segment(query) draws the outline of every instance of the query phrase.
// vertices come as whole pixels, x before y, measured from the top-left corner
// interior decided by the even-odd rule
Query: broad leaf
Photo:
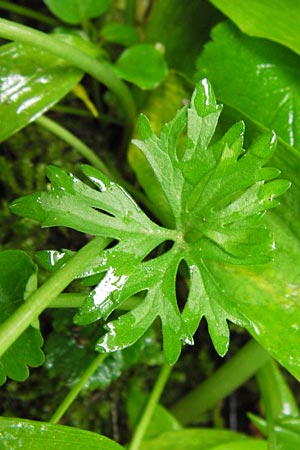
[[[28,282],[35,273],[35,268],[29,256],[23,252],[14,250],[0,252],[0,323],[4,322],[24,301],[26,294],[26,289],[32,290]],[[39,330],[34,327],[29,327],[9,349],[4,354],[0,360],[0,385],[6,381],[6,377],[19,381],[25,380],[29,375],[29,371],[28,366],[36,367],[40,365],[44,362],[44,358],[43,353],[40,348],[43,342],[43,340]]]
[[[81,71],[69,65],[62,60],[46,52],[36,49],[33,51],[31,47],[20,44],[12,43],[0,47],[0,119],[1,123],[0,138],[0,142],[30,123],[49,109],[63,97],[76,85],[83,75]]]
[[[123,79],[131,82],[143,89],[153,89],[156,87],[166,78],[168,69],[161,51],[154,46],[149,44],[138,44],[125,50],[118,59],[113,67],[118,76]]]
[[[186,429],[173,432],[167,432],[162,434],[156,438],[142,443],[141,446],[141,450],[215,450],[267,450],[267,445],[266,441],[255,439],[251,439],[247,436],[236,432],[219,429],[204,429]]]
[[[214,41],[208,45],[199,60],[199,67],[203,74],[209,74],[214,82],[218,98],[231,106],[230,113],[231,120],[241,118],[246,120],[249,140],[266,128],[274,128],[279,136],[278,147],[271,160],[292,183],[292,188],[282,199],[280,207],[266,218],[268,227],[275,233],[277,250],[274,254],[274,261],[268,266],[241,268],[216,265],[212,269],[216,277],[231,293],[233,298],[241,303],[241,309],[251,321],[250,331],[257,340],[299,380],[300,374],[300,366],[299,353],[300,339],[299,335],[300,321],[299,304],[300,300],[299,279],[300,262],[299,257],[300,246],[299,207],[300,185],[299,173],[300,161],[299,151],[289,145],[293,142],[299,146],[298,140],[300,127],[299,115],[300,95],[298,84],[299,63],[297,57],[290,52],[271,42],[266,42],[245,36],[234,27],[228,24],[220,24],[213,32]],[[278,111],[278,115],[268,113],[271,111]]]
[[[99,434],[75,428],[30,420],[14,418],[10,418],[0,417],[0,432],[1,436],[0,445],[0,449],[6,450],[15,448],[27,450],[40,450],[47,447],[47,450],[72,450],[76,449],[85,450],[121,450],[125,448],[109,439]]]
[[[163,44],[165,51],[165,57],[169,67],[180,71],[190,76],[194,75],[196,69],[195,64],[196,59],[203,45],[209,39],[209,31],[214,24],[219,20],[219,13],[205,0],[189,0],[188,2],[180,0],[156,0],[152,7],[146,29],[146,42],[154,44],[159,43]]]
[[[64,22],[74,25],[79,24],[86,19],[93,18],[97,17],[103,14],[107,9],[110,3],[110,0],[63,0],[65,1],[57,0],[44,0],[44,2],[53,14],[57,17]]]
[[[134,141],[144,154],[156,175],[174,218],[174,229],[163,228],[152,222],[122,188],[111,182],[98,171],[88,166],[83,167],[84,173],[98,189],[98,192],[71,175],[56,168],[50,168],[47,173],[52,183],[52,190],[19,199],[11,206],[16,213],[38,220],[45,226],[64,225],[89,234],[109,237],[119,242],[106,250],[102,256],[91,262],[91,269],[81,275],[85,277],[103,273],[103,278],[87,298],[75,319],[77,324],[86,324],[102,318],[106,318],[128,298],[139,292],[145,292],[145,297],[138,306],[106,325],[108,333],[98,340],[97,349],[101,351],[114,351],[131,345],[144,334],[157,317],[161,319],[165,358],[170,363],[174,363],[180,354],[182,342],[190,344],[201,319],[205,315],[213,343],[218,353],[224,356],[229,346],[229,331],[227,320],[242,326],[250,326],[248,317],[240,311],[240,303],[232,301],[231,294],[219,284],[209,266],[214,261],[237,265],[261,264],[269,262],[274,245],[274,236],[264,227],[262,219],[266,211],[278,204],[277,197],[288,189],[290,183],[285,180],[273,180],[280,174],[277,169],[264,167],[275,150],[275,136],[271,133],[264,136],[250,147],[246,153],[243,147],[244,124],[238,122],[218,141],[210,145],[221,111],[208,81],[204,79],[198,85],[192,97],[191,104],[179,111],[173,120],[165,125],[158,136],[153,131],[147,118],[141,115],[139,127],[142,141]],[[184,306],[179,306],[176,291],[176,279],[183,260],[189,270],[189,294]],[[172,241],[172,248],[164,247],[165,252],[149,259],[150,252],[166,241]],[[176,142],[186,128],[185,145],[177,153]]]
[[[274,429],[276,446],[276,450],[294,450],[299,448],[300,442],[300,418],[295,419],[283,418],[275,423]],[[252,421],[257,427],[264,435],[268,435],[268,423],[263,419],[259,417],[252,414],[248,414]]]
[[[263,433],[268,437],[268,441],[278,450],[292,450],[298,448],[300,444],[300,422],[299,411],[292,393],[285,380],[275,363],[271,361],[267,364],[258,372],[257,376],[262,396],[262,399],[267,420],[266,421],[252,414],[249,415],[252,420]]]
[[[300,88],[299,84],[300,64],[299,57],[292,52],[283,47],[269,41],[249,37],[241,33],[236,27],[229,23],[221,23],[212,30],[212,41],[207,44],[203,53],[198,60],[198,67],[201,74],[206,76],[210,79],[214,86],[217,98],[244,114],[254,122],[264,128],[272,129],[289,145],[300,149]]]
[[[262,1],[258,0],[228,0],[225,2],[221,0],[209,0],[234,22],[244,32],[252,36],[269,39],[284,45],[295,51],[296,53],[300,54],[300,31],[299,27],[300,15],[300,3],[293,0],[266,0]]]

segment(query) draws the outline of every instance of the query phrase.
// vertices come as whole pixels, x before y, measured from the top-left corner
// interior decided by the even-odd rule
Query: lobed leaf
[[[139,339],[159,316],[162,327],[164,355],[169,363],[174,363],[180,354],[182,343],[192,344],[194,334],[202,317],[206,318],[210,335],[218,354],[225,355],[229,344],[229,330],[227,321],[246,327],[250,326],[250,319],[241,310],[239,302],[233,301],[218,281],[210,267],[212,262],[224,262],[236,265],[262,264],[271,261],[274,248],[274,236],[263,224],[262,218],[266,211],[279,203],[275,199],[289,188],[290,183],[284,180],[274,180],[279,174],[278,170],[264,167],[274,151],[276,143],[274,134],[267,134],[245,151],[243,147],[244,126],[240,123],[234,126],[217,142],[211,143],[221,110],[217,103],[210,83],[205,78],[197,85],[189,107],[182,108],[171,122],[164,125],[159,135],[155,134],[146,116],[140,118],[141,140],[134,141],[147,159],[155,174],[174,217],[174,229],[164,228],[153,223],[123,189],[89,166],[83,166],[83,171],[97,190],[56,168],[49,168],[48,176],[52,183],[51,191],[32,195],[17,200],[12,206],[14,212],[38,220],[45,226],[64,225],[89,234],[108,237],[117,241],[95,260],[90,262],[90,268],[81,276],[88,279],[102,274],[100,281],[87,297],[75,318],[76,323],[84,325],[102,318],[106,320],[128,298],[138,293],[145,293],[138,305],[128,312],[105,324],[108,331],[95,345],[99,351],[116,351],[131,345]],[[176,295],[176,280],[183,260],[189,268],[189,293],[185,302]],[[176,142],[180,139],[184,142],[179,149]],[[154,251],[160,245],[160,254]]]
[[[224,23],[217,26],[212,33],[213,41],[208,44],[199,59],[198,66],[201,76],[207,75],[213,83],[217,98],[226,105],[222,117],[222,124],[242,119],[246,122],[248,141],[253,141],[262,131],[274,129],[278,137],[277,149],[273,154],[271,163],[280,169],[283,177],[293,182],[291,188],[281,199],[279,207],[262,219],[276,237],[276,251],[270,264],[262,266],[242,267],[227,266],[215,262],[209,266],[217,279],[231,295],[232,299],[238,303],[253,325],[249,329],[252,335],[286,368],[299,380],[300,374],[299,348],[300,344],[299,330],[300,324],[299,306],[300,302],[299,277],[299,240],[300,236],[299,213],[300,177],[299,134],[300,127],[299,112],[300,99],[299,82],[299,58],[291,52],[274,43],[246,36],[229,23]],[[268,189],[267,182],[262,189]]]

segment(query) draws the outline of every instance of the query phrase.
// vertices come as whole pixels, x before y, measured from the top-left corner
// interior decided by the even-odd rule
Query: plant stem
[[[62,268],[52,276],[38,289],[4,322],[0,328],[0,358],[5,352],[28,327],[48,306],[73,280],[77,276],[88,268],[91,260],[97,256],[103,251],[109,241],[105,238],[95,238],[79,250]]]
[[[95,153],[95,152],[69,131],[54,121],[44,115],[36,119],[36,123],[45,128],[68,143],[69,145],[73,147],[86,159],[95,167],[101,171],[108,176],[111,177],[111,174],[109,170],[103,162]]]
[[[161,370],[153,389],[148,400],[146,407],[138,424],[135,430],[133,437],[129,446],[127,450],[138,450],[142,441],[155,409],[158,403],[163,390],[171,372],[172,367],[168,365],[164,365]]]
[[[126,23],[129,25],[133,25],[135,21],[136,5],[136,0],[126,0],[126,8],[125,15]]]
[[[106,353],[102,353],[97,356],[83,374],[79,380],[74,386],[57,409],[52,416],[49,421],[50,423],[55,424],[59,422],[59,421],[74,401],[88,380],[93,374],[99,366],[105,359],[109,355]]]
[[[79,308],[82,304],[84,300],[87,296],[87,294],[75,293],[64,293],[66,294],[61,294],[51,301],[51,302],[48,306],[48,308]]]
[[[171,409],[171,412],[184,426],[195,421],[205,412],[214,407],[219,401],[223,399],[245,382],[252,376],[265,364],[271,359],[269,353],[265,350],[255,341],[251,340],[233,357],[227,362],[210,377],[175,404]]]
[[[55,37],[23,25],[10,21],[4,19],[0,19],[0,36],[9,40],[18,41],[31,46],[38,47],[67,61],[72,65],[77,67],[83,71],[89,74],[116,94],[123,105],[126,113],[126,118],[131,131],[135,120],[136,112],[135,105],[131,94],[125,83],[122,82],[115,74],[110,65],[104,62],[100,62],[88,55],[84,52],[77,48],[64,42],[60,41]]]
[[[15,5],[13,2],[9,1],[4,1],[0,0],[0,8],[23,16],[31,18],[38,21],[54,27],[58,25],[60,23],[55,19],[53,18],[43,14],[36,11],[20,5]]]

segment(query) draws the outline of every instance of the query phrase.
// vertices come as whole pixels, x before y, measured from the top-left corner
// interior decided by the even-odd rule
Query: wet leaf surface
[[[230,0],[225,2],[221,0],[210,0],[212,4],[218,8],[234,22],[244,32],[249,35],[269,39],[286,46],[300,55],[300,32],[299,28],[300,14],[300,3],[293,0],[282,1],[280,0],[265,0],[262,2],[258,0],[250,0],[246,2],[243,0]]]
[[[198,61],[200,76],[207,76],[213,84],[217,98],[221,101],[237,110],[263,129],[275,130],[276,134],[288,145],[300,148],[300,88],[299,83],[300,65],[299,56],[279,45],[265,40],[248,37],[242,33],[233,25],[229,23],[221,23],[212,30],[212,41],[208,43]]]
[[[101,448],[101,450],[120,450],[125,448],[115,442],[105,437],[98,434],[76,428],[53,424],[21,419],[13,419],[0,417],[0,435],[1,433],[0,449],[14,449],[12,448],[39,450],[44,447],[50,450],[72,450],[76,448],[83,450],[95,450]]]
[[[2,124],[0,132],[0,141],[4,140],[24,127],[37,118],[49,109],[68,93],[79,81],[83,76],[82,72],[50,54],[31,47],[21,44],[13,43],[1,46],[0,51],[0,119]]]

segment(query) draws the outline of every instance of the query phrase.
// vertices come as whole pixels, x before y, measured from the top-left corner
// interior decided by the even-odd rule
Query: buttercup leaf
[[[165,124],[159,135],[155,134],[147,118],[141,115],[139,124],[142,139],[134,141],[147,159],[154,172],[172,212],[174,225],[172,229],[154,224],[121,186],[110,181],[93,167],[83,166],[83,172],[98,189],[93,189],[72,175],[53,167],[47,172],[53,188],[49,191],[18,199],[12,207],[16,213],[38,220],[45,226],[67,226],[82,232],[115,240],[81,277],[104,275],[88,296],[75,317],[75,323],[85,325],[101,318],[105,320],[130,297],[138,293],[145,293],[137,307],[106,322],[107,333],[99,339],[96,346],[99,351],[115,351],[131,345],[138,340],[159,316],[162,327],[164,354],[169,363],[174,363],[180,354],[182,343],[193,344],[193,335],[204,315],[211,338],[218,353],[224,356],[229,346],[229,331],[227,321],[246,327],[249,323],[247,317],[240,312],[239,304],[231,299],[209,269],[209,261],[220,261],[236,265],[263,264],[271,260],[271,254],[275,247],[273,234],[262,224],[265,211],[278,205],[277,198],[289,188],[290,183],[284,180],[273,180],[280,174],[277,169],[264,167],[275,150],[276,140],[274,133],[268,133],[245,151],[243,147],[244,124],[237,122],[219,141],[211,143],[222,107],[217,103],[210,83],[204,78],[196,87],[189,106],[182,108],[171,122]],[[176,280],[184,262],[189,270],[188,291],[187,300],[179,298],[176,292]]]

